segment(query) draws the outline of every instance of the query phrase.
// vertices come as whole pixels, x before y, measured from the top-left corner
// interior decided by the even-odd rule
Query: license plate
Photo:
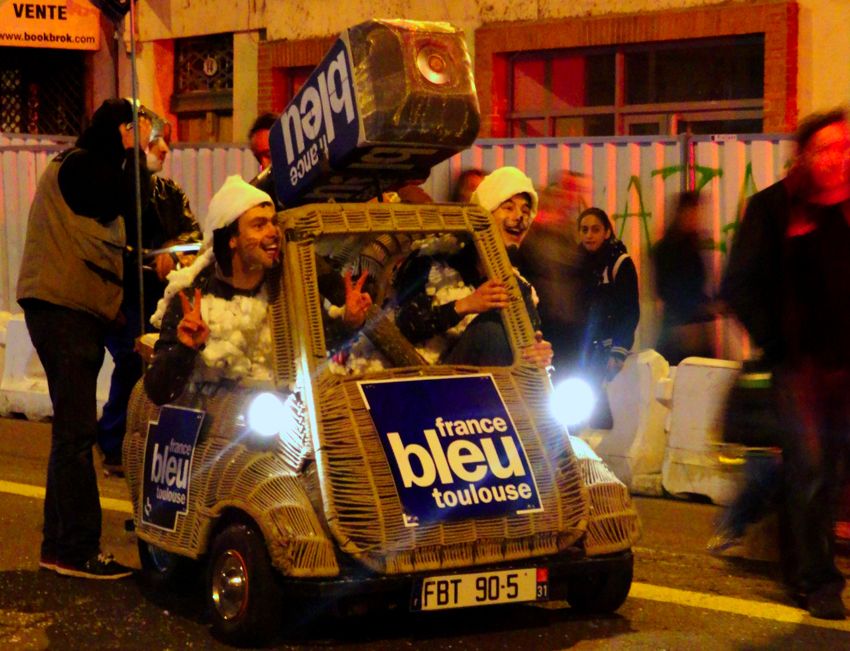
[[[421,585],[414,588],[412,603],[412,609],[426,611],[541,600],[548,598],[548,572],[546,568],[527,568],[429,577],[422,580]]]

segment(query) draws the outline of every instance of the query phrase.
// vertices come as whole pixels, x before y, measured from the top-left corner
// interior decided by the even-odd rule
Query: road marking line
[[[629,598],[633,598],[681,605],[756,618],[766,619],[784,623],[812,626],[850,632],[850,622],[846,621],[824,620],[811,617],[805,610],[785,605],[696,592],[636,582],[632,582]]]
[[[45,487],[0,480],[0,492],[39,499],[44,499],[45,495]],[[101,509],[133,515],[132,505],[129,501],[125,500],[110,498],[100,496]]]
[[[814,619],[801,609],[783,605],[732,597],[721,596],[637,582],[632,582],[629,598],[675,604],[792,624],[799,624],[850,632],[850,622]],[[0,480],[0,492],[39,499],[44,499],[45,491],[44,487]],[[133,515],[132,504],[126,500],[101,497],[100,501],[103,509]]]

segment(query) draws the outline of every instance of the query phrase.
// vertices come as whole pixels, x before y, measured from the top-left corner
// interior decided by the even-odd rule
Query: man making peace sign
[[[268,295],[266,283],[270,270],[279,265],[282,257],[282,238],[273,202],[269,195],[234,175],[229,177],[211,200],[206,218],[202,223],[205,250],[190,267],[171,273],[164,297],[151,321],[162,330],[155,348],[153,363],[145,376],[145,388],[151,400],[157,404],[172,402],[181,395],[189,382],[217,381],[223,378],[237,380],[241,378],[271,379],[271,337],[267,321]],[[360,327],[371,302],[370,296],[362,291],[363,275],[355,284],[348,275],[345,280],[345,308],[343,320],[348,328]]]

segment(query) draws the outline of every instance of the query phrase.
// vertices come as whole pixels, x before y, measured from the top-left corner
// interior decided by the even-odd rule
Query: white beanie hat
[[[213,231],[227,226],[237,220],[239,216],[248,210],[262,203],[273,203],[272,199],[269,194],[249,184],[238,175],[230,175],[225,181],[221,188],[215,193],[210,202],[205,219],[202,220],[203,240],[205,245],[212,243]]]
[[[538,206],[538,196],[533,186],[532,180],[519,169],[512,166],[504,166],[488,174],[480,183],[470,199],[471,203],[479,205],[491,212],[500,206],[503,202],[517,194],[524,193],[529,195],[531,203],[531,220],[536,217]]]

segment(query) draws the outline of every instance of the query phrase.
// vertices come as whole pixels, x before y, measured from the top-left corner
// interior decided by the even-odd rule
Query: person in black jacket
[[[602,398],[590,424],[603,429],[612,427],[610,412],[604,397],[604,384],[612,379],[622,368],[626,357],[634,342],[634,333],[640,317],[637,272],[624,244],[614,237],[611,221],[602,209],[591,207],[582,212],[578,217],[579,245],[584,255],[582,263],[582,274],[584,312],[587,316],[581,349],[580,367],[591,381],[599,387]]]
[[[96,380],[104,358],[106,330],[118,315],[122,297],[123,253],[126,244],[124,220],[135,213],[135,157],[139,155],[142,204],[150,197],[149,176],[144,166],[144,153],[134,151],[133,106],[129,100],[115,98],[104,102],[74,146],[53,159],[41,176],[30,211],[17,292],[32,342],[46,373],[53,410],[52,437],[47,474],[40,567],[64,575],[95,579],[117,579],[131,575],[131,570],[100,551],[101,511],[93,454],[97,433]],[[152,123],[140,108],[138,123],[140,144],[147,142]]]
[[[128,244],[124,261],[124,293],[121,306],[122,324],[107,334],[106,344],[115,364],[110,383],[109,396],[98,424],[98,446],[103,456],[104,470],[117,474],[123,473],[121,451],[126,427],[127,409],[132,389],[143,373],[142,359],[135,349],[135,339],[142,334],[142,322],[147,323],[164,291],[166,276],[177,266],[177,255],[164,251],[144,259],[143,278],[144,312],[140,314],[139,256],[146,251],[154,251],[176,244],[200,240],[200,232],[191,210],[188,197],[173,180],[159,176],[169,150],[170,124],[155,120],[156,127],[146,147],[147,169],[153,173],[150,199],[142,215],[141,244],[137,242],[136,218],[125,218]]]
[[[714,357],[710,336],[710,326],[714,318],[715,306],[705,291],[706,269],[702,259],[699,228],[700,210],[700,198],[698,192],[682,192],[677,198],[673,221],[653,249],[652,256],[655,272],[656,293],[663,302],[664,308],[661,330],[655,349],[672,365],[678,365],[681,360],[689,356]]]
[[[850,349],[844,344],[850,325],[850,220],[850,126],[843,110],[810,116],[800,124],[796,135],[797,155],[789,174],[781,181],[751,196],[735,239],[720,292],[763,354],[763,361],[773,369],[773,388],[783,451],[784,493],[783,513],[790,538],[787,581],[813,617],[843,620],[846,615],[841,596],[845,581],[834,561],[834,514],[850,449]]]
[[[637,272],[624,244],[613,236],[612,224],[607,214],[601,209],[591,207],[580,213],[578,221],[580,245],[584,253],[582,268],[587,319],[583,340],[582,353],[582,366],[604,368],[604,376],[610,380],[619,372],[634,342],[634,333],[640,318]]]

